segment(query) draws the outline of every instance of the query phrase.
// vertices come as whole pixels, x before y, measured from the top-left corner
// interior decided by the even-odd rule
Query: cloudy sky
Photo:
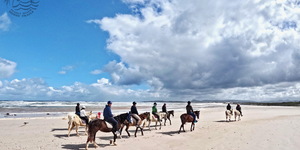
[[[233,0],[229,1],[219,0],[115,0],[75,0],[71,1],[49,0],[40,1],[37,8],[31,15],[24,17],[14,16],[11,12],[12,6],[6,0],[2,0],[0,7],[0,100],[95,100],[99,101],[166,100],[246,100],[263,101],[300,100],[300,0]]]

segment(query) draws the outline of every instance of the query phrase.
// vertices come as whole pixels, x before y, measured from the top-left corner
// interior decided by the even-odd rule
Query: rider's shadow
[[[169,131],[167,132],[158,132],[158,133],[166,135],[173,136],[178,134],[178,131]]]

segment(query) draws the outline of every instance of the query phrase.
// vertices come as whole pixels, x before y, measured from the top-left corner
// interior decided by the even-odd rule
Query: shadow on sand
[[[62,145],[62,149],[79,150],[85,150],[85,146],[87,145],[83,144],[64,144],[66,145]],[[97,144],[98,146],[104,148],[102,147],[110,146],[110,144],[98,144],[100,143]],[[89,145],[89,149],[90,148],[94,149],[95,148],[93,144],[90,143]]]
[[[170,131],[166,132],[158,132],[158,133],[171,136],[178,135],[178,131]]]
[[[228,122],[226,123],[231,122],[236,122],[234,120],[228,121],[224,120],[220,120],[218,121],[213,121],[216,122],[222,122],[220,123],[224,122]]]
[[[53,128],[51,131],[51,132],[58,131],[68,131],[68,128]]]

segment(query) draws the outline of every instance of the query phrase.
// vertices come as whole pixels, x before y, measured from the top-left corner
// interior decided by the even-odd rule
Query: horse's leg
[[[70,134],[71,131],[74,127],[73,121],[72,123],[71,121],[72,126],[69,128],[68,136],[69,138]]]
[[[87,135],[87,132],[88,124],[86,124],[85,129],[85,135]]]
[[[114,138],[113,145],[117,145],[116,142],[117,135],[114,133],[112,134],[114,134]]]
[[[149,120],[148,127],[151,132],[150,126],[151,120]]]
[[[192,128],[194,123],[192,121],[190,131],[192,131]]]
[[[183,123],[180,127],[179,132],[178,130],[178,134],[179,134],[183,125]]]
[[[122,131],[125,125],[122,125],[120,129],[120,138],[122,138],[122,137],[121,134],[122,136]]]
[[[127,133],[130,138],[130,133],[128,131],[129,125],[127,125],[125,130]]]
[[[78,130],[79,126],[80,125],[76,125],[76,133],[78,137],[79,135]]]
[[[163,123],[159,122],[160,124],[160,128],[158,129],[161,129],[162,124]]]
[[[166,124],[167,118],[165,118],[164,126],[166,126]]]
[[[157,130],[157,122],[159,121],[156,121],[155,124],[155,130]]]

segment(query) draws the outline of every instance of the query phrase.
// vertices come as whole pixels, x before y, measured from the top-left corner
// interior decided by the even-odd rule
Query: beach
[[[156,130],[151,125],[151,131],[147,128],[144,129],[144,137],[138,132],[137,137],[133,137],[135,128],[130,126],[129,131],[133,135],[129,138],[124,130],[122,134],[123,139],[117,138],[117,146],[110,145],[109,141],[113,138],[111,133],[98,132],[96,136],[96,141],[99,146],[97,149],[109,149],[113,150],[124,149],[163,150],[167,149],[176,150],[188,149],[195,150],[248,150],[256,149],[289,150],[297,150],[300,146],[299,140],[300,134],[300,111],[299,107],[274,106],[254,106],[246,105],[242,106],[244,116],[239,121],[225,122],[225,106],[223,107],[209,107],[200,109],[200,118],[196,124],[194,132],[189,131],[191,123],[185,125],[186,132],[178,133],[180,122],[179,116],[184,113],[184,109],[175,111],[175,115],[172,119],[172,126],[167,120],[167,126],[162,126],[162,130]],[[0,144],[2,149],[9,150],[27,150],[31,149],[35,150],[41,149],[46,150],[69,149],[80,150],[85,148],[85,144],[87,137],[84,133],[84,128],[80,126],[79,131],[80,137],[76,136],[74,128],[71,132],[70,138],[67,135],[68,120],[66,120],[66,116],[62,117],[52,117],[17,118],[1,118],[0,121],[1,126],[0,130],[1,134]],[[91,143],[88,148],[95,149]]]

